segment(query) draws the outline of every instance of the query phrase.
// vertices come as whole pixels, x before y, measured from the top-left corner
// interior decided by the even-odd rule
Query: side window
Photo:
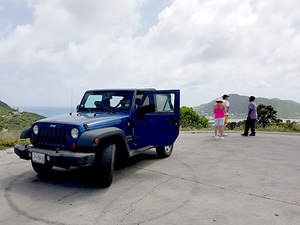
[[[157,94],[155,95],[156,99],[156,112],[162,113],[167,112],[174,112],[174,105],[175,97],[174,93],[164,93],[162,94]]]
[[[152,93],[147,95],[141,107],[143,107],[145,111],[145,113],[172,113],[174,112],[175,94],[173,93],[160,93],[154,94]]]

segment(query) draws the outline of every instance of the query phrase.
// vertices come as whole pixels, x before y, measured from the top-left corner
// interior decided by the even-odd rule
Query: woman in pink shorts
[[[219,139],[223,140],[224,139],[223,135],[224,129],[225,113],[224,112],[226,107],[225,106],[223,103],[223,102],[222,98],[218,98],[216,101],[216,104],[214,105],[215,123],[215,139]],[[220,136],[219,138],[217,133],[219,129]]]

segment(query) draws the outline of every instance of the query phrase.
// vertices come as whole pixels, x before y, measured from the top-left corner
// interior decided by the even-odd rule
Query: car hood
[[[125,113],[111,114],[113,113],[71,113],[73,114],[69,114],[58,116],[46,118],[38,121],[36,122],[41,123],[62,124],[69,125],[83,126],[85,124],[89,126],[87,127],[93,128],[91,127],[105,126],[109,126],[111,125],[120,123],[129,119],[129,115]]]

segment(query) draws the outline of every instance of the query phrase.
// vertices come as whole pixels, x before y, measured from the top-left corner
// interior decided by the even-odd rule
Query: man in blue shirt
[[[247,122],[246,120],[245,130],[243,134],[240,135],[244,136],[248,136],[249,127],[251,130],[251,134],[250,132],[249,136],[255,136],[255,122],[258,116],[257,113],[257,106],[255,102],[255,97],[253,96],[252,95],[249,99],[248,111]]]

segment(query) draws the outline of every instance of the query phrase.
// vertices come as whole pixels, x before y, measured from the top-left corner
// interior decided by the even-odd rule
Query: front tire
[[[116,152],[116,148],[115,144],[110,143],[103,145],[102,151],[98,153],[96,161],[93,170],[93,179],[93,184],[99,187],[105,188],[110,186],[112,182],[115,163]]]
[[[173,145],[169,145],[167,146],[159,146],[156,148],[156,152],[159,157],[161,158],[165,158],[169,157],[172,153],[173,149]]]

